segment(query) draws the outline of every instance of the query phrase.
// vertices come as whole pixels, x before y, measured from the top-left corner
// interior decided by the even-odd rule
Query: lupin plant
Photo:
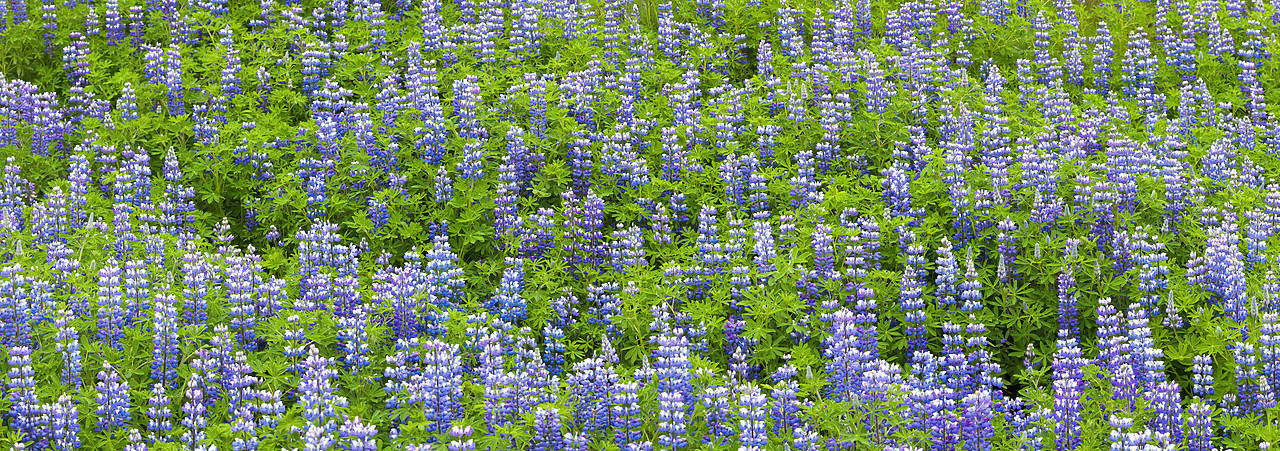
[[[45,406],[39,403],[32,359],[32,349],[24,346],[13,346],[8,349],[8,365],[7,400],[12,407],[12,418],[16,431],[25,436],[25,442],[35,445],[41,443],[47,437],[48,420],[44,414]]]
[[[447,425],[460,416],[462,392],[461,381],[463,370],[457,346],[434,340],[425,343],[423,380],[419,382],[418,392],[424,407],[428,413],[428,419],[435,423],[427,425],[434,431],[444,431]]]
[[[655,340],[657,348],[654,352],[657,362],[654,368],[659,394],[659,430],[658,445],[670,449],[676,450],[685,448],[688,444],[686,434],[688,423],[687,417],[688,407],[692,402],[690,382],[689,344],[680,327],[670,324],[668,320],[657,319],[652,328],[663,331]]]
[[[95,400],[98,406],[96,413],[98,417],[97,430],[113,434],[117,433],[131,418],[130,407],[131,399],[127,381],[122,380],[118,370],[109,366],[97,373],[97,393]]]
[[[52,406],[49,413],[51,419],[50,423],[51,431],[49,435],[51,448],[58,451],[69,451],[79,449],[82,443],[80,439],[81,429],[77,407],[70,395],[62,394]]]
[[[98,320],[98,334],[105,344],[118,350],[122,348],[123,329],[128,326],[127,322],[128,316],[120,285],[120,269],[117,263],[113,262],[112,266],[104,268],[98,274],[99,283],[97,316]]]

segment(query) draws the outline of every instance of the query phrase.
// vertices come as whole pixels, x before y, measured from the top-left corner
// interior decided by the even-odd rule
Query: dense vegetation
[[[698,0],[692,3],[566,0],[352,1],[0,0],[0,242],[0,439],[0,446],[31,450],[393,449],[712,450],[1265,449],[1280,439],[1280,307],[1274,245],[1280,224],[1278,81],[1277,6],[1235,1],[1019,2]]]

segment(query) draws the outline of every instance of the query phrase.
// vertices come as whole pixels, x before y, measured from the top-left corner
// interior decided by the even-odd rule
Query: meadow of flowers
[[[1276,232],[1280,230],[1280,85],[1277,5],[1238,0],[1054,1],[693,0],[0,0],[0,450],[73,450],[861,450],[1266,450],[1280,439],[1280,311]]]

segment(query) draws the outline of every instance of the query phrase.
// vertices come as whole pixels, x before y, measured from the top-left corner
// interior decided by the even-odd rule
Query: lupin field
[[[0,0],[0,449],[171,451],[687,451],[1268,451],[1280,438],[1280,101],[1280,4],[1243,0],[381,0]]]

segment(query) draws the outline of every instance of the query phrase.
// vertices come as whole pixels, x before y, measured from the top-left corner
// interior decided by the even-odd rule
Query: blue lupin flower
[[[469,426],[455,425],[449,429],[449,435],[455,439],[449,441],[448,445],[448,451],[474,451],[476,447],[475,440],[470,438],[474,432],[473,428]],[[467,437],[467,440],[462,440],[463,437]]]
[[[345,397],[337,395],[337,388],[333,380],[338,375],[330,366],[330,359],[320,356],[318,348],[313,345],[309,347],[308,358],[300,365],[303,369],[299,386],[299,403],[304,406],[303,417],[309,422],[306,432],[309,436],[317,429],[330,436],[338,429],[337,415],[337,409],[347,407],[347,401]]]
[[[153,306],[154,316],[152,329],[154,334],[153,342],[152,379],[158,382],[163,388],[175,388],[178,381],[178,372],[179,362],[182,357],[178,339],[179,321],[177,313],[178,297],[163,293],[156,295]]]
[[[105,344],[118,350],[123,349],[122,340],[124,336],[124,328],[128,326],[126,308],[124,304],[123,292],[120,287],[120,268],[117,263],[113,262],[99,271],[98,286],[98,319],[99,329],[98,334]]]
[[[170,406],[171,402],[164,384],[160,383],[155,383],[152,387],[151,395],[148,399],[148,405],[147,414],[148,420],[146,429],[150,433],[152,441],[167,442],[172,440],[170,434],[173,428],[172,419],[172,412]]]
[[[439,340],[431,340],[424,343],[423,363],[424,367],[416,392],[422,397],[427,419],[432,422],[428,426],[429,432],[445,432],[451,422],[461,418],[463,409],[463,384],[463,369],[458,345],[448,344]]]
[[[340,449],[347,451],[374,451],[378,450],[377,443],[374,438],[378,432],[376,425],[364,423],[360,417],[350,417],[345,419],[339,431],[341,439]]]
[[[768,426],[766,420],[766,406],[767,398],[762,394],[757,386],[750,384],[742,388],[738,394],[739,414],[738,433],[741,446],[739,450],[752,450],[756,451],[763,450],[768,444]]]
[[[1210,451],[1217,448],[1211,443],[1215,435],[1213,428],[1213,408],[1197,396],[1187,408],[1187,428],[1186,443],[1189,451]]]
[[[74,318],[74,313],[69,310],[63,310],[56,317],[54,324],[57,329],[56,338],[57,342],[55,346],[62,358],[63,366],[60,375],[60,379],[63,385],[71,389],[79,389],[82,384],[82,362],[79,339],[79,333],[76,328],[70,325],[70,321]]]
[[[530,446],[530,451],[558,451],[563,450],[566,444],[564,442],[560,415],[558,409],[554,408],[550,408],[538,407],[534,413],[534,425],[535,433]]]
[[[614,385],[610,393],[610,398],[612,406],[614,441],[619,447],[624,449],[642,440],[642,422],[638,396],[639,384],[635,382],[621,382]]]
[[[59,396],[57,401],[50,406],[50,425],[52,429],[49,435],[51,448],[56,451],[74,451],[80,449],[81,441],[79,437],[81,428],[77,406],[69,394],[64,393]]]
[[[731,400],[729,387],[721,385],[715,385],[706,388],[699,395],[699,402],[703,411],[703,418],[710,434],[702,439],[703,444],[717,445],[725,443],[734,435],[733,406]]]
[[[24,437],[23,441],[30,444],[36,449],[47,439],[49,426],[45,406],[39,403],[34,370],[32,366],[32,348],[24,346],[13,346],[8,349],[8,397],[14,429]]]
[[[109,367],[100,371],[97,375],[98,382],[96,386],[97,392],[95,396],[95,401],[98,407],[95,411],[98,417],[98,425],[96,430],[106,432],[113,435],[131,421],[131,397],[129,393],[129,384],[120,378],[120,374],[113,368]]]

